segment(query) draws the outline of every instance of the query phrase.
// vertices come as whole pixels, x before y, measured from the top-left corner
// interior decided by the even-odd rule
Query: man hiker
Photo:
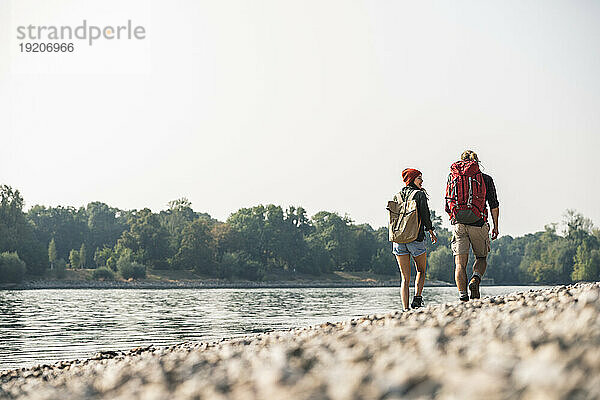
[[[451,246],[455,261],[455,279],[461,301],[468,301],[466,268],[469,255],[469,249],[472,248],[475,258],[473,269],[473,274],[468,284],[471,300],[480,298],[479,286],[487,266],[487,256],[490,250],[490,244],[488,216],[486,202],[490,209],[493,223],[491,239],[497,239],[499,232],[498,224],[499,212],[499,204],[495,187],[492,177],[480,171],[477,153],[467,149],[461,156],[461,160],[452,164],[446,190],[446,202],[445,209],[450,217],[453,232]]]

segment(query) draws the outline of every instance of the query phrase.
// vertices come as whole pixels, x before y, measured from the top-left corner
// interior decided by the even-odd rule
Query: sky
[[[402,187],[401,172],[406,167],[421,169],[432,209],[445,220],[443,198],[449,167],[466,148],[478,152],[485,172],[494,178],[500,203],[500,233],[515,236],[542,230],[546,224],[560,221],[566,209],[575,209],[600,225],[600,163],[598,153],[600,146],[600,4],[592,1],[332,1],[142,0],[87,2],[72,0],[1,0],[0,15],[0,182],[21,191],[27,208],[36,204],[81,206],[97,200],[122,209],[165,210],[169,201],[186,196],[195,209],[223,220],[240,208],[263,204],[304,206],[310,215],[322,210],[334,211],[375,228],[387,225],[386,202]],[[17,39],[17,26],[81,25],[83,20],[101,27],[131,23],[145,28],[143,40],[73,40],[73,53],[20,53],[20,44],[37,42]]]

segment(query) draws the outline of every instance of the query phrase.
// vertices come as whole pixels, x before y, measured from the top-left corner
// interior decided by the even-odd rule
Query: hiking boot
[[[469,295],[467,294],[462,294],[464,295],[460,295],[459,300],[463,302],[468,302],[469,300]]]
[[[414,296],[413,300],[411,304],[411,308],[415,309],[417,308],[424,307],[422,296]]]
[[[471,293],[470,298],[473,299],[479,299],[480,297],[480,292],[479,287],[481,280],[478,276],[473,276],[470,281],[468,287]]]

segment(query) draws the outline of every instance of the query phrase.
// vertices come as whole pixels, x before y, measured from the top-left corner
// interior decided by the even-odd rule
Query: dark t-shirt
[[[486,201],[490,209],[494,209],[499,207],[499,203],[497,198],[497,194],[494,182],[492,177],[486,174],[482,173],[484,182],[486,186]],[[482,217],[481,219],[471,224],[466,225],[481,227],[485,224],[485,221]]]

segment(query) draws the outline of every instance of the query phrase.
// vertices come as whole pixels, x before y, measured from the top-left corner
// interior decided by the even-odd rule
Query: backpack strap
[[[473,191],[472,182],[473,180],[471,176],[469,176],[469,188],[467,206],[470,208],[472,204],[473,200]]]
[[[402,190],[399,192],[397,196],[400,201],[399,202],[405,203],[413,199],[416,193],[417,191],[418,193],[418,189],[410,188],[410,192],[405,196],[402,194]]]
[[[407,202],[408,201],[413,200],[414,198],[414,197],[419,190],[417,189],[412,189],[411,193],[409,194]]]
[[[418,190],[416,189],[411,188],[411,190],[409,194],[403,197],[402,190],[395,196],[399,198],[399,204],[400,202],[404,203],[403,212],[400,218],[402,219],[406,215],[407,205],[408,201],[413,200],[415,195]]]

